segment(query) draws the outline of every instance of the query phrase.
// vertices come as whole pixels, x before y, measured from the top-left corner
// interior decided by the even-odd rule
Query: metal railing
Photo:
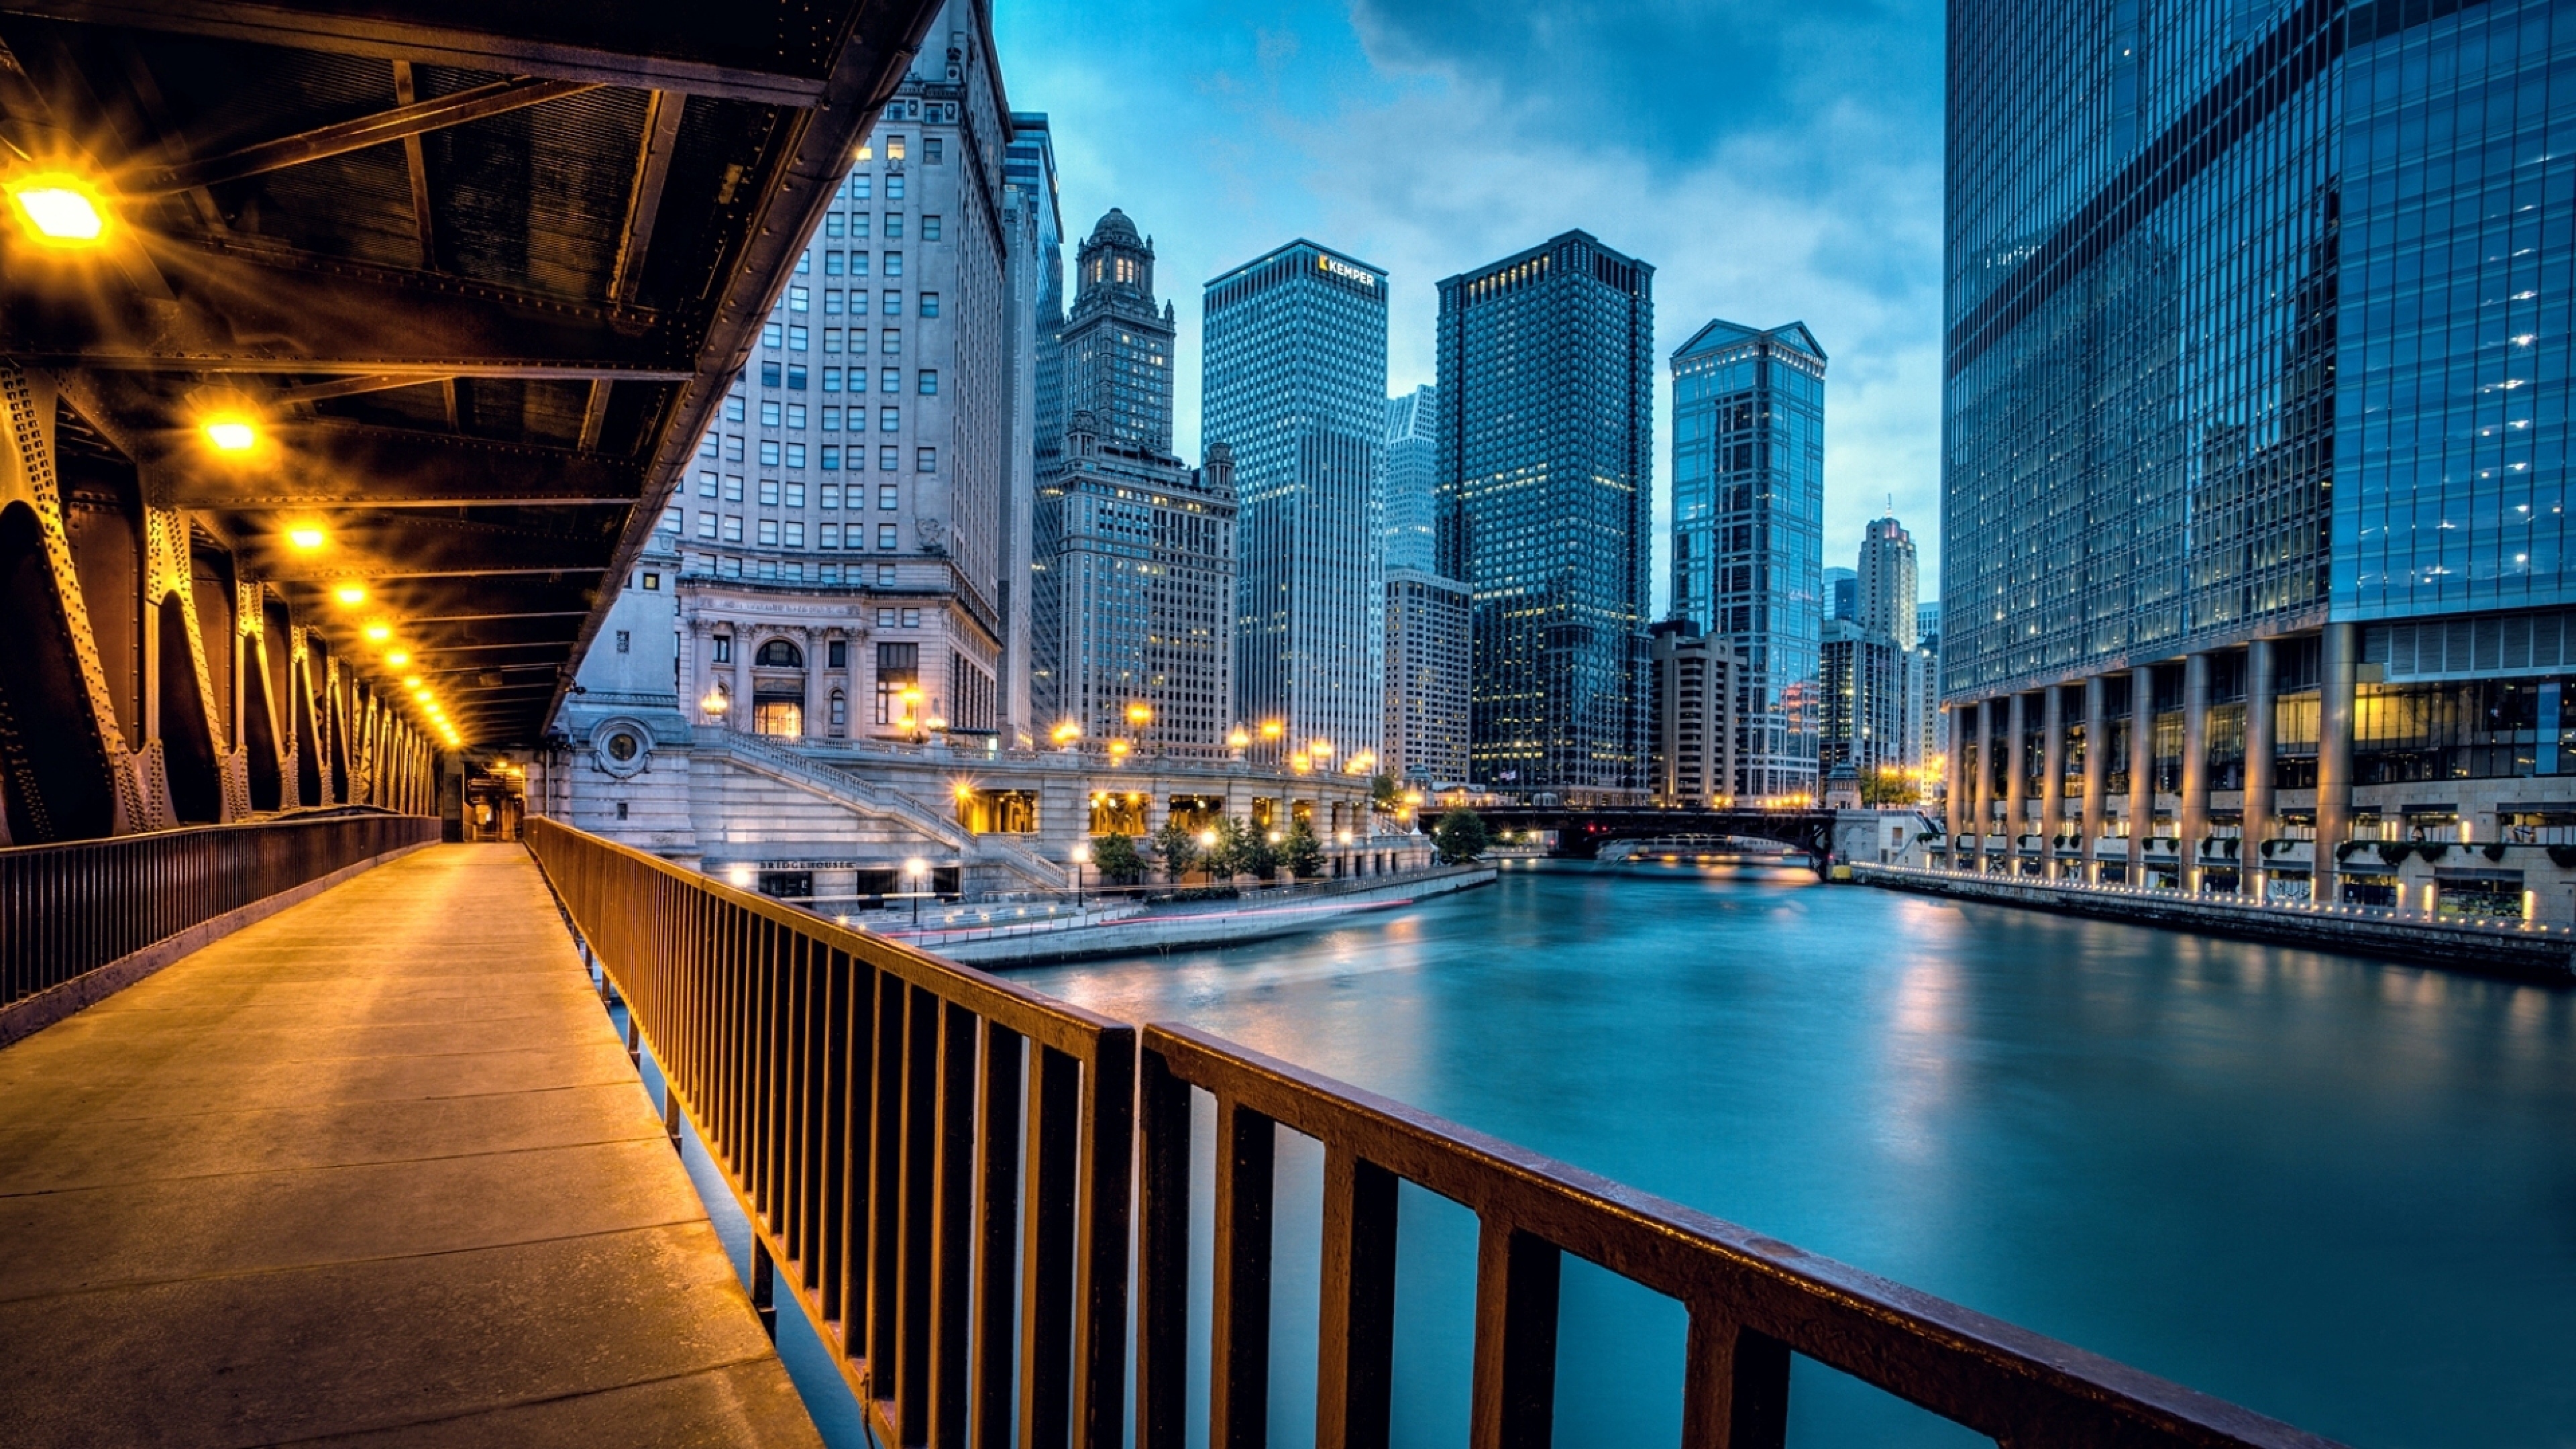
[[[1569,1252],[1682,1303],[1689,1313],[1682,1420],[1684,1449],[1776,1449],[1785,1437],[1792,1351],[1853,1375],[2012,1448],[2048,1444],[2323,1446],[2330,1442],[2223,1401],[1817,1256],[1184,1026],[1146,1026],[1141,1060],[1137,1449],[1180,1449],[1187,1443],[1192,1088],[1214,1096],[1215,1144],[1207,1443],[1258,1446],[1267,1426],[1275,1129],[1282,1125],[1321,1142],[1325,1156],[1316,1420],[1318,1449],[1380,1449],[1390,1441],[1399,1178],[1473,1210],[1479,1221],[1469,1442],[1477,1449],[1544,1449],[1552,1434],[1561,1258]]]
[[[1189,1437],[1192,1092],[1215,1099],[1208,1443],[1261,1445],[1268,1421],[1276,1128],[1318,1140],[1325,1154],[1316,1441],[1320,1449],[1383,1449],[1391,1437],[1398,1180],[1414,1182],[1479,1214],[1471,1443],[1478,1449],[1542,1449],[1551,1436],[1561,1258],[1570,1252],[1681,1302],[1689,1312],[1683,1421],[1685,1449],[1778,1447],[1785,1433],[1792,1353],[1804,1354],[2012,1446],[2099,1443],[2325,1449],[2327,1440],[1178,1025],[1131,1028],[544,820],[530,820],[527,840],[610,987],[627,1000],[630,1051],[650,1045],[668,1082],[665,1114],[687,1113],[753,1225],[753,1298],[765,1305],[782,1275],[830,1347],[884,1444],[1119,1447],[1125,1438],[1131,1189],[1136,1195],[1136,1449],[1182,1449]]]
[[[580,937],[628,1008],[631,1048],[649,1046],[667,1082],[666,1117],[685,1112],[753,1224],[755,1300],[783,1279],[814,1322],[887,1444],[990,1444],[1017,1443],[1115,1449],[1123,1434],[1134,1029],[555,823],[532,818],[526,838]]]
[[[348,809],[327,814],[234,825],[196,827],[88,841],[0,849],[0,1007],[24,1000],[236,910],[390,851],[438,839],[437,818],[395,815],[371,809]]]

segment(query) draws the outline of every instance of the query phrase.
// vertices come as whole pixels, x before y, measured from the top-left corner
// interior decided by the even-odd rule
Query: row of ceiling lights
[[[27,237],[41,247],[67,251],[100,247],[110,241],[112,211],[102,190],[73,171],[36,169],[0,182],[0,186]],[[202,394],[192,402],[197,428],[210,451],[231,462],[249,462],[259,454],[263,439],[259,409],[242,395],[226,391]],[[419,672],[405,672],[398,676],[422,717],[453,749],[464,746],[463,735]],[[413,655],[395,639],[394,625],[380,617],[361,625],[361,632],[389,671],[407,671]],[[287,528],[286,541],[296,551],[313,554],[328,545],[328,534],[316,523],[298,523]],[[361,582],[336,585],[334,598],[352,609],[365,605],[369,593]]]

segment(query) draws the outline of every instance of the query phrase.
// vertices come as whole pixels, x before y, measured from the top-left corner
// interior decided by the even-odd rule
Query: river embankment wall
[[[2070,883],[1991,877],[1854,862],[1848,869],[1853,883],[2141,924],[2160,928],[2377,957],[2481,975],[2559,985],[2576,985],[2576,936],[2559,927],[2498,928],[2325,909],[2319,910],[2195,898],[2157,891],[2116,891]]]
[[[954,961],[981,966],[1010,966],[1235,944],[1334,926],[1355,915],[1492,884],[1498,874],[1492,865],[1473,865],[1415,874],[1380,884],[1335,888],[1330,895],[1267,900],[1256,894],[1222,910],[1144,916],[1050,932],[975,937],[965,932],[944,940],[941,933],[926,933],[910,943]]]

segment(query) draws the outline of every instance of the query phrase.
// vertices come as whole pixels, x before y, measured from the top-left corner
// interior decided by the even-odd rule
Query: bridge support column
[[[2042,877],[2055,880],[2060,874],[2056,842],[2063,828],[2064,729],[2063,692],[2059,684],[2051,683],[2044,692],[2042,708],[2042,770],[2039,833],[2043,841]]]
[[[2144,664],[2130,670],[2130,710],[2127,881],[2133,887],[2144,883],[2145,843],[2153,828],[2154,791],[2153,768],[2153,670]]]
[[[2020,875],[2019,841],[2027,831],[2026,806],[2027,782],[2027,695],[2018,691],[2009,696],[2006,718],[2008,737],[2004,754],[2007,769],[2004,844],[2007,875]]]
[[[2094,845],[2102,835],[2105,799],[2107,731],[2106,678],[2095,674],[2084,681],[2084,712],[2085,748],[2083,762],[2080,837],[2083,878],[2086,884],[2099,884],[2099,867]]]
[[[2260,901],[2268,892],[2268,872],[2262,846],[2271,834],[2275,740],[2276,657],[2271,640],[2255,638],[2247,647],[2247,681],[2240,890]]]
[[[2207,721],[2210,687],[2210,654],[2196,651],[2185,658],[2183,749],[2177,819],[2182,885],[2185,892],[2199,894],[2204,880],[2205,836],[2208,831]]]

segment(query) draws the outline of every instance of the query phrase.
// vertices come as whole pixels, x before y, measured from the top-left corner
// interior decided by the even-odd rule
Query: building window
[[[825,236],[829,239],[838,239],[845,236],[846,228],[845,214],[836,210],[826,214],[825,222]],[[833,263],[838,254],[827,253],[827,274],[837,274],[833,269]]]
[[[853,213],[850,219],[850,236],[854,239],[868,239],[871,234],[872,217],[866,213]],[[851,255],[854,267],[864,267],[866,253],[854,251]],[[865,275],[864,270],[858,270],[853,275]]]
[[[822,390],[828,392],[838,392],[842,390],[842,369],[835,367],[828,367],[823,370],[823,381]]]
[[[837,250],[826,252],[824,272],[828,276],[843,276],[846,270],[846,253]],[[841,216],[836,213],[827,217],[827,235],[833,237],[843,236]],[[835,290],[827,290],[826,295],[826,312],[837,311],[837,304],[834,300],[840,294]]]
[[[774,547],[779,544],[779,524],[777,520],[769,519],[759,519],[757,523],[756,534],[758,545]]]
[[[726,515],[723,521],[723,541],[738,543],[743,540],[742,518],[737,515]]]
[[[791,480],[784,485],[784,502],[786,507],[793,509],[802,509],[806,503],[806,486],[803,482]]]
[[[631,652],[631,632],[626,630],[618,630],[615,634],[615,649],[617,653],[624,654]]]
[[[899,201],[904,199],[905,191],[905,177],[899,174],[886,177],[885,199],[889,201]]]
[[[873,177],[862,175],[850,177],[848,184],[849,199],[863,201],[871,199],[873,183]],[[862,147],[858,160],[870,159],[869,154],[870,148]],[[864,221],[864,216],[853,216],[854,225]]]
[[[717,434],[710,432],[702,437],[698,456],[704,459],[712,460],[717,458],[720,444]]]
[[[883,725],[909,723],[907,705],[902,696],[909,690],[917,694],[919,645],[915,643],[879,643],[877,648],[876,691],[876,723]]]
[[[838,510],[841,502],[841,492],[838,484],[827,483],[820,486],[819,507],[828,510]]]
[[[920,395],[935,395],[938,391],[938,372],[934,369],[923,369],[918,372],[917,390]]]
[[[922,219],[920,238],[926,241],[941,241],[942,233],[941,218],[936,215],[925,215]]]
[[[807,406],[802,404],[790,404],[785,408],[786,427],[792,430],[801,430],[807,426],[808,410]]]
[[[819,525],[819,547],[827,550],[839,548],[840,544],[840,526],[836,523],[826,522]]]
[[[900,354],[901,348],[901,328],[888,328],[882,332],[881,352],[890,355]]]
[[[791,325],[788,329],[788,350],[794,352],[809,351],[810,329],[803,325]]]
[[[627,820],[629,816],[629,802],[618,800],[615,804],[615,818],[621,821]]]
[[[714,498],[718,493],[718,475],[712,471],[699,473],[699,497]]]
[[[761,424],[765,427],[774,428],[780,426],[782,414],[780,402],[764,400],[760,405],[760,414]]]
[[[888,137],[886,144],[886,156],[889,161],[903,161],[906,157],[906,138],[900,134]]]
[[[811,295],[810,288],[805,286],[789,286],[787,293],[787,307],[790,312],[802,313],[811,311],[810,301]],[[804,260],[800,258],[799,271],[807,270]]]
[[[810,249],[801,250],[793,271],[798,274],[809,274],[811,270],[812,254]]]
[[[743,460],[743,439],[738,435],[726,435],[723,446],[724,458],[728,461],[739,462]]]
[[[719,634],[712,636],[713,652],[713,662],[719,664],[731,663],[732,656],[732,637],[728,634]]]
[[[824,471],[837,471],[840,466],[840,449],[838,445],[826,444],[820,446],[820,469]]]
[[[784,341],[784,331],[783,324],[778,322],[765,322],[762,329],[762,344],[766,347],[774,349],[781,347]]]
[[[892,484],[882,484],[878,490],[878,510],[883,511],[896,510],[899,506],[899,488]]]
[[[879,471],[896,471],[899,466],[899,447],[892,445],[881,445],[879,451]]]
[[[880,391],[884,393],[900,393],[900,368],[881,368]]]
[[[758,445],[758,462],[765,467],[778,467],[781,462],[781,446],[777,441],[764,439]],[[774,494],[774,483],[764,481],[764,495]],[[774,502],[775,498],[771,496],[764,496],[763,502]]]
[[[871,253],[863,251],[851,252],[849,276],[863,278],[871,276]],[[852,311],[865,312],[864,291],[853,292]],[[860,234],[866,235],[863,229]]]
[[[792,468],[802,468],[806,466],[806,444],[791,442],[785,445],[785,466]]]
[[[890,316],[899,316],[903,315],[902,294],[899,290],[888,290],[883,293],[883,314]]]
[[[888,406],[879,410],[879,431],[884,432],[894,432],[900,429],[899,408]]]
[[[939,295],[934,292],[926,292],[921,295],[920,304],[920,315],[926,318],[934,318],[939,316]]]
[[[765,388],[775,389],[781,385],[781,365],[774,361],[763,361],[760,365],[760,384]]]
[[[845,693],[836,688],[829,695],[828,729],[832,738],[843,738],[847,731],[847,703]],[[840,645],[836,643],[833,648],[840,649]]]
[[[668,507],[663,510],[657,531],[674,533],[681,532],[683,525],[683,510],[677,507]]]
[[[793,738],[803,735],[802,700],[781,695],[756,696],[753,720],[755,734],[772,737]]]
[[[758,493],[759,502],[764,506],[776,507],[780,497],[778,481],[774,479],[762,479],[759,484]]]
[[[786,370],[786,386],[788,390],[801,391],[807,390],[808,368],[802,364],[790,364]]]
[[[717,536],[718,515],[712,512],[701,511],[698,521],[697,536],[703,539],[713,539]]]
[[[805,523],[791,520],[784,523],[784,546],[791,548],[802,548],[805,544]]]
[[[646,571],[643,575],[643,588],[647,591],[659,591],[661,583],[661,578],[658,571]]]
[[[904,216],[900,213],[888,213],[885,218],[883,237],[894,241],[904,238]],[[889,269],[887,276],[899,275],[899,270]]]
[[[936,447],[922,447],[917,449],[916,471],[922,473],[932,473],[936,471]]]
[[[884,252],[884,268],[882,274],[887,280],[903,276],[902,263],[902,253],[897,251]]]
[[[925,136],[923,140],[923,160],[926,165],[941,164],[943,160],[944,144],[943,138],[932,136]]]
[[[744,481],[742,475],[729,475],[725,479],[723,495],[726,501],[741,502],[744,498]]]
[[[877,548],[881,551],[892,551],[899,547],[898,525],[892,524],[881,524],[878,528]]]

